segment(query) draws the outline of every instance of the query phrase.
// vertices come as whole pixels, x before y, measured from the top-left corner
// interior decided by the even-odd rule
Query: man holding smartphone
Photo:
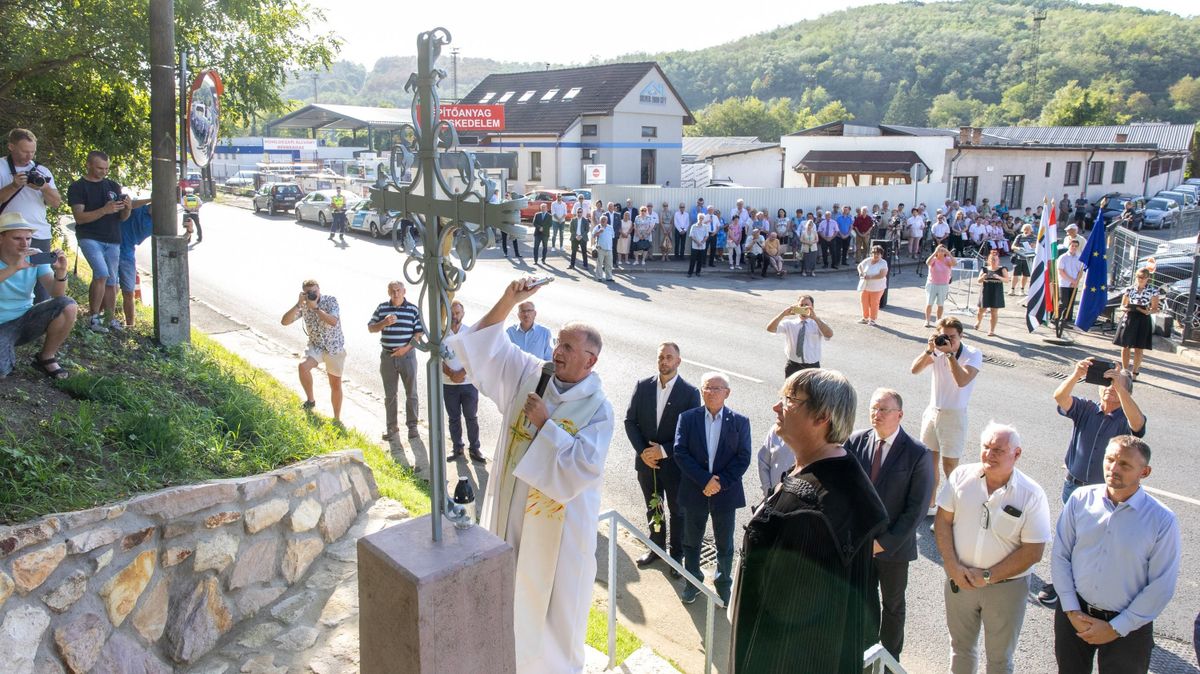
[[[95,332],[106,333],[111,329],[124,332],[124,323],[115,316],[116,297],[119,280],[119,263],[121,236],[119,224],[129,218],[131,211],[131,202],[118,183],[108,178],[110,165],[108,155],[95,149],[87,155],[87,174],[71,184],[67,193],[76,224],[76,237],[81,251],[92,270],[93,277],[89,290],[89,315],[88,328]],[[108,316],[108,324],[104,324],[103,315]]]
[[[66,272],[67,260],[61,251],[34,254],[32,243],[36,226],[26,221],[19,212],[0,214],[0,378],[6,377],[15,366],[15,347],[45,335],[43,347],[33,362],[33,366],[50,378],[63,380],[70,374],[58,364],[56,353],[69,334],[76,320],[77,306],[73,299],[66,296],[67,279]],[[35,304],[34,286],[39,283],[51,298]]]
[[[784,336],[785,353],[787,360],[785,367],[785,378],[802,369],[819,368],[823,343],[831,339],[833,335],[832,328],[817,316],[814,307],[814,301],[811,295],[804,294],[799,297],[796,304],[786,307],[767,325],[767,332]]]

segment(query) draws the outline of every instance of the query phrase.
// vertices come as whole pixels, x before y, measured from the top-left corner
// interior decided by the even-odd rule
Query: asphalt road
[[[617,283],[603,284],[569,270],[560,254],[551,254],[551,272],[558,279],[537,295],[538,321],[554,329],[568,320],[586,320],[601,328],[606,343],[597,368],[618,416],[623,416],[635,380],[653,374],[656,344],[667,339],[680,344],[684,361],[680,374],[696,384],[704,371],[719,369],[730,374],[732,392],[727,405],[750,417],[755,443],[770,429],[784,362],[781,339],[764,331],[769,320],[801,290],[815,294],[817,311],[836,331],[821,357],[825,366],[843,371],[860,393],[858,427],[867,427],[866,405],[873,388],[895,387],[905,398],[905,428],[914,435],[929,394],[929,375],[912,376],[908,368],[929,334],[922,326],[923,282],[910,269],[892,279],[891,303],[876,329],[857,324],[858,299],[849,273],[780,280],[710,272],[696,281],[678,273],[619,272]],[[278,319],[296,300],[302,279],[317,278],[324,293],[338,297],[348,349],[346,379],[379,394],[377,337],[365,328],[374,307],[386,299],[386,282],[403,278],[403,258],[386,242],[351,234],[345,244],[329,241],[314,225],[298,226],[289,215],[274,217],[211,203],[202,211],[206,237],[189,255],[192,295],[299,352],[305,338],[298,324],[283,328]],[[1061,509],[1062,460],[1071,425],[1055,412],[1052,392],[1076,359],[1093,354],[1113,357],[1117,352],[1107,339],[1084,334],[1075,347],[1054,347],[1026,334],[1019,308],[1003,310],[998,338],[968,330],[967,342],[983,349],[986,361],[975,388],[970,415],[970,437],[975,438],[989,418],[1017,425],[1025,448],[1017,466],[1046,488],[1054,518]],[[1145,483],[1168,494],[1159,496],[1181,519],[1184,543],[1183,572],[1173,601],[1155,624],[1159,647],[1153,671],[1195,671],[1191,645],[1192,623],[1200,607],[1197,530],[1200,512],[1200,489],[1190,447],[1195,447],[1195,418],[1200,398],[1200,368],[1181,357],[1157,351],[1149,354],[1134,394],[1149,418],[1147,439],[1154,451],[1153,475]],[[919,532],[921,558],[911,567],[905,664],[913,671],[946,671],[948,650],[940,588],[944,577],[932,535],[924,525]],[[644,512],[634,473],[634,453],[618,425],[607,463],[604,502],[636,523]],[[514,265],[496,251],[487,251],[459,295],[470,322],[489,308],[503,284],[535,268]],[[1030,605],[1017,656],[1019,669],[1030,672],[1053,672],[1052,612]],[[486,402],[479,411],[485,446],[493,445],[500,415]],[[744,480],[748,496],[761,493],[753,466]],[[1036,569],[1035,590],[1049,575],[1048,553]],[[149,267],[149,245],[138,252],[144,267]],[[1094,396],[1091,386],[1079,385],[1078,393]],[[409,300],[417,301],[418,289],[410,287]],[[317,410],[329,411],[322,399]]]

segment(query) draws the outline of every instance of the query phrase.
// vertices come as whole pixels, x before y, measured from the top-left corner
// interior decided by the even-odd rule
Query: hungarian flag
[[[1055,301],[1053,269],[1053,247],[1057,239],[1056,218],[1056,208],[1048,200],[1044,200],[1040,225],[1035,246],[1035,258],[1026,301],[1028,331],[1032,333],[1044,322],[1047,315],[1052,315]]]
[[[1105,308],[1108,296],[1107,289],[1107,280],[1108,274],[1106,252],[1106,235],[1103,219],[1103,210],[1101,207],[1087,242],[1081,254],[1081,260],[1086,266],[1086,284],[1083,291],[1082,300],[1076,319],[1076,325],[1083,331],[1088,331]]]

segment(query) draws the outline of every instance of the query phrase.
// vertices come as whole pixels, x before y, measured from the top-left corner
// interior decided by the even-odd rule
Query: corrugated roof
[[[691,137],[685,136],[682,140],[682,157],[694,157],[696,161],[701,161],[711,155],[727,151],[745,149],[770,144],[759,141],[757,137],[749,136],[737,136],[707,137],[697,136]]]
[[[381,129],[395,129],[406,123],[412,123],[412,112],[408,109],[326,104],[314,103],[305,106],[266,125],[269,129],[362,129],[369,125]]]
[[[650,70],[656,70],[685,111],[685,123],[693,123],[691,112],[655,62],[638,62],[516,73],[490,74],[466,95],[460,103],[505,104],[505,134],[562,134],[581,116],[586,114],[609,115]],[[550,90],[557,90],[553,97],[542,100]],[[508,92],[513,92],[508,101],[499,100]],[[520,100],[528,92],[534,92],[524,103]],[[567,94],[577,88],[578,92],[568,99]]]
[[[1115,126],[1052,127],[984,127],[982,133],[1017,143],[1031,142],[1041,144],[1068,145],[1093,144],[1118,144],[1117,135],[1124,134],[1128,137],[1122,142],[1130,144],[1152,144],[1165,151],[1186,152],[1190,151],[1195,128],[1192,124],[1146,123]]]
[[[860,151],[811,150],[793,168],[797,171],[852,174],[907,174],[914,164],[925,164],[916,152],[910,151]]]

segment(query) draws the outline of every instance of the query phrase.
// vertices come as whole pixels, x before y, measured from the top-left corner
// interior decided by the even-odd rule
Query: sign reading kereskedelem
[[[459,132],[468,131],[485,131],[494,132],[505,131],[505,105],[452,104],[440,106],[440,117],[454,125]]]

